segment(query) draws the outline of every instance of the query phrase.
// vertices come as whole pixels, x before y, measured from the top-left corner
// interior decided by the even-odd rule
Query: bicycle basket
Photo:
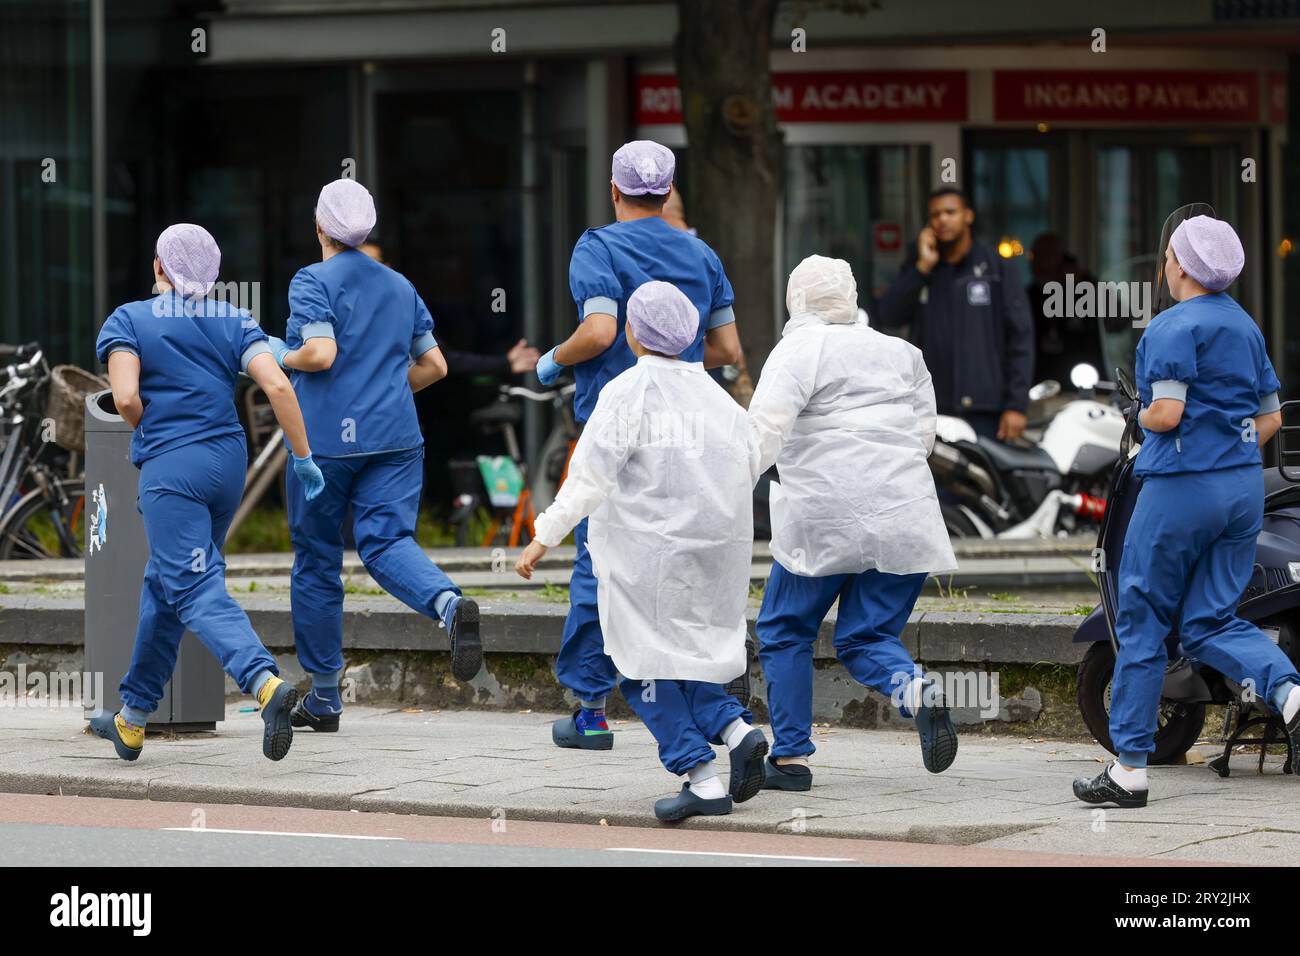
[[[54,440],[60,447],[72,452],[84,452],[85,399],[87,395],[109,388],[109,383],[106,379],[73,365],[59,365],[52,370],[47,400],[46,415],[54,424]]]

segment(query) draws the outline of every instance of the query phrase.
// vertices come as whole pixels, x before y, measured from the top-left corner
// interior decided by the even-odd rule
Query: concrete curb
[[[100,779],[80,774],[65,774],[0,772],[0,792],[11,793],[145,800],[174,803],[238,805],[402,814],[491,820],[493,812],[502,812],[511,820],[587,824],[662,829],[652,812],[599,811],[576,806],[543,808],[504,801],[490,809],[454,801],[428,801],[383,797],[384,788],[361,794],[336,793],[303,789],[290,791],[207,784],[179,784],[163,779]],[[1010,823],[843,826],[820,830],[816,825],[808,826],[805,818],[801,832],[805,835],[961,846],[972,845],[1041,828],[1045,822]],[[795,832],[793,817],[775,825],[746,818],[742,813],[723,817],[690,819],[675,827],[738,832]]]
[[[1082,569],[1087,566],[1095,543],[1093,538],[1076,537],[1057,541],[1011,541],[960,539],[953,542],[955,553],[963,566],[1002,562],[1013,571],[1022,566],[1026,573],[1032,573],[1035,565],[1046,563],[1050,567]],[[426,554],[444,570],[451,574],[506,567],[513,577],[513,562],[523,548],[495,548],[467,547],[425,549]],[[72,559],[0,561],[0,581],[75,581],[84,578],[84,561]],[[291,552],[255,554],[232,554],[226,556],[228,575],[232,577],[259,575],[288,575],[294,558]],[[572,545],[562,545],[548,550],[537,566],[542,569],[568,569],[572,565],[576,550]],[[345,551],[342,574],[349,577],[366,573],[356,551]],[[773,560],[768,541],[755,541],[753,550],[754,562],[766,566]]]
[[[1084,618],[1080,615],[1027,613],[914,611],[903,634],[903,642],[912,656],[926,661],[1024,663],[1078,663],[1087,645],[1072,643],[1073,634]],[[347,595],[344,616],[345,649],[383,651],[448,651],[446,632],[421,615],[385,596]],[[550,654],[557,653],[568,604],[526,598],[509,600],[486,597],[478,599],[483,617],[481,628],[485,653]],[[84,644],[85,616],[81,598],[25,594],[0,594],[0,645],[80,647]],[[287,598],[254,593],[236,593],[236,598],[249,614],[252,625],[270,649],[293,648],[292,621]],[[816,658],[833,659],[834,612],[823,623],[814,652]],[[748,609],[749,628],[752,637],[757,609]]]

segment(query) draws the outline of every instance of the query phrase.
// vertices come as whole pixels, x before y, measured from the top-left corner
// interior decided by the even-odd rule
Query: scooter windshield
[[[1202,215],[1217,219],[1213,207],[1205,203],[1191,203],[1180,207],[1172,212],[1166,220],[1162,229],[1156,253],[1155,295],[1153,299],[1152,317],[1175,303],[1166,280],[1165,271],[1166,251],[1173,233],[1182,222],[1190,218]]]

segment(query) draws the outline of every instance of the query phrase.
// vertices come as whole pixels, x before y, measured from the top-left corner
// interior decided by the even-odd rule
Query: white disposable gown
[[[757,459],[744,410],[705,373],[702,364],[648,355],[605,385],[581,436],[556,499],[535,522],[536,539],[548,546],[557,545],[584,516],[590,515],[588,538],[605,649],[622,675],[634,679],[676,679],[723,683],[740,675],[747,665],[744,644],[753,537],[752,488],[757,478]]]
[[[780,480],[771,485],[772,554],[789,571],[804,576],[859,573],[872,568],[891,574],[950,571],[957,567],[927,461],[935,439],[936,407],[931,378],[919,350],[904,340],[872,330],[856,306],[856,289],[846,263],[813,256],[792,273],[788,295],[792,316],[765,364],[748,411],[762,471],[776,463]]]

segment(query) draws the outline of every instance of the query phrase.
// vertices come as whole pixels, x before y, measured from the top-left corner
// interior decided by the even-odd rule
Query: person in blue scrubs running
[[[1146,433],[1133,471],[1144,478],[1124,540],[1115,626],[1118,649],[1111,692],[1110,731],[1117,759],[1094,778],[1078,777],[1072,786],[1077,797],[1087,803],[1139,808],[1148,802],[1147,759],[1153,748],[1160,696],[1167,663],[1166,637],[1176,631],[1184,651],[1255,693],[1284,718],[1293,748],[1300,748],[1300,676],[1286,654],[1257,627],[1236,615],[1237,604],[1252,575],[1257,536],[1262,526],[1264,485],[1260,449],[1281,427],[1278,380],[1256,323],[1224,290],[1236,279],[1246,261],[1241,243],[1229,223],[1200,215],[1180,223],[1166,249],[1165,274],[1175,305],[1154,317],[1137,348],[1136,373],[1142,407],[1139,420]]]
[[[293,711],[294,726],[336,732],[343,707],[338,681],[343,667],[342,522],[350,504],[359,555],[369,573],[381,587],[449,631],[453,676],[467,682],[480,670],[479,609],[416,544],[415,533],[423,482],[423,440],[412,394],[445,377],[448,368],[433,334],[433,318],[409,280],[357,249],[374,227],[376,215],[370,192],[354,180],[340,179],[322,188],[316,209],[316,233],[323,261],[301,269],[290,283],[287,340],[270,339],[280,366],[292,370],[292,381],[314,441],[327,489],[313,508],[306,508],[302,487],[292,470],[287,475],[288,518],[295,555],[291,584],[295,645],[300,660],[312,680],[312,689]]]
[[[661,212],[674,182],[675,160],[670,149],[650,141],[633,141],[619,148],[612,158],[611,196],[616,222],[583,232],[572,253],[569,276],[580,325],[567,340],[543,355],[535,371],[543,384],[552,384],[567,366],[573,368],[576,385],[574,410],[576,422],[586,423],[605,384],[638,362],[624,335],[627,300],[644,283],[656,280],[672,283],[687,296],[703,318],[695,338],[678,357],[687,362],[702,362],[707,369],[740,362],[741,350],[732,307],[734,294],[718,256],[705,242],[666,223]],[[604,649],[597,604],[596,583],[587,546],[588,521],[584,518],[573,531],[577,549],[570,585],[570,606],[556,663],[557,680],[578,698],[579,708],[553,725],[553,740],[559,747],[600,750],[611,749],[614,741],[604,715],[606,698],[615,686],[617,671]]]
[[[255,634],[247,616],[226,590],[222,547],[228,526],[242,498],[248,459],[245,438],[233,399],[238,372],[245,371],[264,389],[293,452],[293,470],[309,501],[319,496],[325,481],[313,460],[297,398],[271,354],[266,336],[247,312],[207,297],[219,272],[220,252],[210,233],[195,224],[177,224],[164,231],[157,242],[154,272],[158,296],[120,306],[104,323],[95,346],[98,359],[107,364],[116,410],[133,428],[130,457],[140,472],[138,500],[150,549],[140,600],[140,620],[131,663],[120,687],[123,708],[116,714],[103,713],[89,721],[94,733],[113,742],[120,758],[135,761],[142,750],[146,725],[172,676],[182,635],[188,628],[212,652],[243,692],[256,695],[264,719],[263,754],[272,760],[282,760],[292,744],[291,711],[297,700],[297,690],[279,678],[276,662]]]

